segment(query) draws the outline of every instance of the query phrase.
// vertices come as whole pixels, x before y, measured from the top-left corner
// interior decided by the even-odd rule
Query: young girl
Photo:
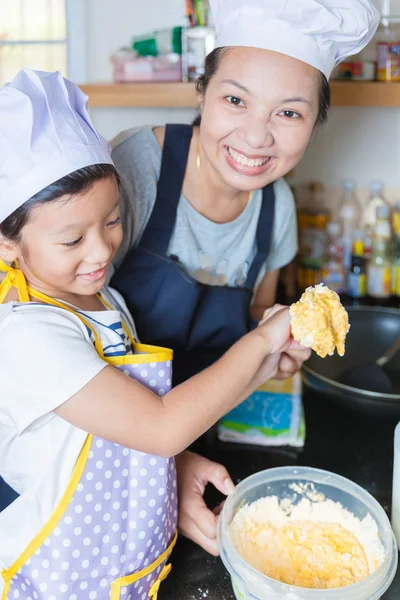
[[[120,295],[104,286],[109,266],[122,240],[119,212],[118,176],[112,164],[107,143],[94,131],[86,109],[86,96],[59,73],[24,71],[0,91],[0,254],[6,275],[0,286],[0,429],[0,474],[21,495],[0,514],[1,600],[156,599],[160,583],[170,571],[166,564],[177,537],[177,487],[174,457],[268,377],[290,375],[309,354],[291,340],[288,310],[278,306],[270,310],[259,327],[241,339],[212,367],[171,391],[172,350],[137,343],[134,324]],[[182,469],[190,468],[184,459]],[[179,302],[173,309],[179,314]]]

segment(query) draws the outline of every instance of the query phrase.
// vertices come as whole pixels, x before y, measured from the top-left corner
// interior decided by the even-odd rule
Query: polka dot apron
[[[92,435],[88,435],[63,496],[46,524],[15,562],[2,572],[5,585],[2,600],[156,600],[161,581],[168,575],[171,567],[166,564],[177,538],[177,497],[175,464],[173,459],[162,458],[135,451]],[[107,362],[154,391],[162,395],[170,389],[172,369],[172,351],[135,343],[124,325],[136,354],[110,358],[104,357],[102,346],[96,332],[80,314],[74,312],[93,333],[97,352]],[[0,262],[0,269],[9,271],[7,277],[0,285],[0,304],[4,300],[11,286],[18,287],[20,301],[29,301],[29,296],[72,312],[71,308],[29,288],[21,272]]]

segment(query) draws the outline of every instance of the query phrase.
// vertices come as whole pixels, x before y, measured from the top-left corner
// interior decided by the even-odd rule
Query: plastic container
[[[394,444],[394,458],[393,473],[392,496],[392,526],[398,545],[400,544],[400,423],[398,423],[395,429]]]
[[[145,57],[137,56],[134,51],[127,49],[120,49],[112,55],[111,60],[113,67],[113,78],[116,83],[149,82],[154,81],[182,81],[182,60],[180,55],[176,54],[163,55],[156,57],[149,56]]]
[[[351,61],[347,62],[343,62],[338,65],[332,74],[332,78],[336,80],[370,81],[375,80],[376,74],[376,65],[374,61],[362,62]]]
[[[218,542],[221,558],[231,577],[235,595],[238,600],[378,600],[390,586],[396,573],[398,557],[396,541],[388,519],[383,509],[375,499],[362,488],[349,480],[330,472],[307,467],[280,467],[261,472],[247,478],[238,485],[235,493],[227,498],[218,525]],[[262,574],[246,563],[236,551],[230,540],[228,528],[237,510],[247,503],[251,503],[265,496],[275,495],[281,499],[288,498],[295,502],[301,500],[303,496],[297,494],[290,489],[290,483],[309,482],[314,484],[317,491],[323,493],[326,498],[339,503],[359,518],[363,518],[369,513],[376,522],[385,553],[385,558],[381,566],[367,578],[355,584],[337,589],[321,590],[301,588],[281,583]]]
[[[164,54],[172,54],[170,53],[182,54],[182,27],[178,26],[179,27],[166,28],[155,31],[146,35],[136,36],[132,39],[132,47],[140,56],[158,56]]]

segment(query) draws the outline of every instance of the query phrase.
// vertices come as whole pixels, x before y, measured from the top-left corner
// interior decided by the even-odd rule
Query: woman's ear
[[[200,115],[202,114],[204,102],[204,95],[197,92],[197,97],[198,105],[200,113]]]
[[[17,243],[6,238],[0,233],[0,256],[4,261],[8,263],[12,263],[19,258],[18,246]]]

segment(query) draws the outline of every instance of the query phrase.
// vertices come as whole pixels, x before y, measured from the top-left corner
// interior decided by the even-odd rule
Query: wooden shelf
[[[197,106],[195,87],[193,83],[184,83],[180,82],[168,83],[152,83],[122,84],[89,84],[81,86],[82,90],[89,95],[90,107],[163,107],[192,108]],[[331,85],[333,106],[395,107],[400,107],[400,83],[360,82],[344,82],[332,81]]]
[[[332,98],[332,106],[353,106],[376,107],[400,107],[400,83],[363,82],[343,82],[336,81],[331,82]]]
[[[193,83],[172,82],[170,83],[155,83],[119,84],[91,84],[79,86],[89,97],[89,103],[91,107],[166,107],[191,108],[197,106],[195,88]]]

